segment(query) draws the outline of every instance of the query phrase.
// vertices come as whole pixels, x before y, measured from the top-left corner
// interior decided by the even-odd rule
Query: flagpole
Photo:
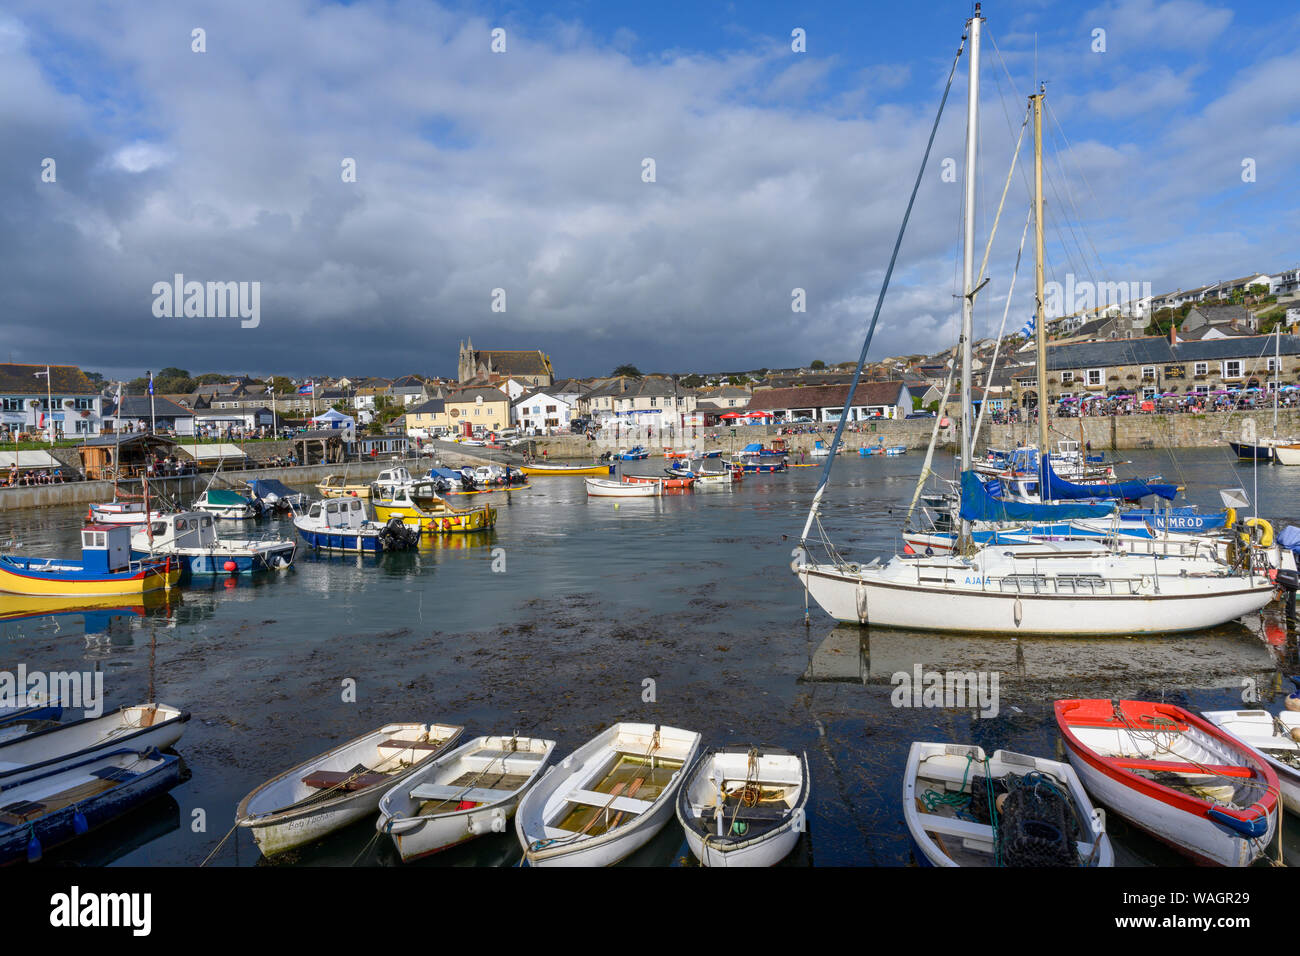
[[[156,432],[156,410],[154,396],[154,381],[152,377],[152,372],[148,370],[149,381],[148,386],[151,408],[151,418],[150,433],[152,437]]]

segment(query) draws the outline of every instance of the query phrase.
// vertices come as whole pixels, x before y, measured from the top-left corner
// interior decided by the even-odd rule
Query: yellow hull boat
[[[577,465],[540,465],[535,464],[531,465],[522,465],[518,468],[525,474],[531,476],[599,476],[611,474],[613,470],[611,466],[607,464]]]
[[[374,499],[372,503],[378,522],[385,523],[396,516],[407,526],[417,528],[423,533],[436,534],[486,531],[494,527],[497,515],[496,509],[490,506],[462,510],[452,508],[440,498],[422,499],[418,505],[404,494],[397,498]]]

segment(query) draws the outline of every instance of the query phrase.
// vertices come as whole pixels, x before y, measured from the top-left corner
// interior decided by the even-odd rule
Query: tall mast
[[[1280,382],[1280,334],[1283,321],[1279,317],[1275,331],[1275,353],[1273,393],[1273,439],[1277,440],[1278,408],[1278,402]]]
[[[1048,427],[1046,339],[1045,320],[1043,197],[1042,143],[1042,106],[1044,94],[1041,84],[1039,93],[1031,96],[1034,120],[1034,167],[1035,187],[1034,204],[1035,244],[1036,318],[1035,323],[1037,388],[1038,436],[1040,464],[1049,448]]]
[[[964,230],[962,320],[960,356],[962,401],[961,408],[961,466],[963,472],[971,468],[973,420],[971,398],[972,368],[973,306],[975,255],[974,243],[976,182],[976,162],[978,135],[979,60],[980,50],[981,5],[976,2],[974,14],[968,23],[969,53],[968,107],[965,173],[965,213]]]

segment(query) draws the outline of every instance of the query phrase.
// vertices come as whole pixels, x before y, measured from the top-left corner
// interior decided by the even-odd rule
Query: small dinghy
[[[379,802],[378,832],[390,834],[404,862],[426,856],[489,832],[505,832],[523,794],[540,778],[556,742],[526,737],[485,736],[476,738],[456,750],[428,762],[398,786],[389,790]]]
[[[48,700],[39,694],[28,694],[16,704],[9,706],[0,706],[0,726],[16,720],[44,720],[57,721],[62,717],[63,707],[55,700]]]
[[[259,786],[243,799],[236,810],[236,825],[249,829],[261,852],[267,857],[315,840],[374,813],[384,792],[400,784],[430,759],[439,756],[462,735],[463,727],[443,724],[391,723],[300,764]]]
[[[624,482],[595,478],[584,478],[588,497],[618,497],[622,498],[641,497],[661,497],[664,490],[661,481],[634,482]]]
[[[980,746],[916,742],[911,747],[904,775],[903,814],[920,863],[940,867],[1113,867],[1113,849],[1106,834],[1102,812],[1093,807],[1078,776],[1067,763],[1001,750],[988,757]]]
[[[122,707],[108,714],[60,724],[0,743],[0,790],[7,790],[18,783],[104,752],[127,748],[139,752],[153,748],[160,749],[171,746],[179,740],[190,714],[164,704],[148,703]]]
[[[1282,710],[1276,716],[1264,710],[1204,712],[1203,716],[1222,730],[1260,755],[1276,773],[1284,800],[1284,808],[1294,814],[1300,814],[1300,711]]]
[[[143,753],[125,749],[100,754],[34,777],[0,794],[0,865],[26,860],[35,863],[47,849],[68,842],[124,814],[174,787],[180,780],[179,758],[152,750]]]
[[[672,817],[675,797],[687,767],[694,761],[700,746],[700,734],[686,730],[650,724],[620,722],[607,729],[556,765],[522,798],[514,822],[528,866],[609,866],[625,858],[651,840]]]
[[[1264,758],[1208,721],[1174,705],[1150,702],[1085,699],[1056,701],[1054,711],[1073,766],[1090,794],[1130,822],[1202,864],[1245,867],[1264,854],[1278,822],[1278,778]]]
[[[811,792],[806,756],[798,756],[777,748],[721,748],[706,750],[689,771],[676,800],[676,812],[693,855],[706,867],[764,867],[776,864],[790,853],[806,828],[806,806]]]

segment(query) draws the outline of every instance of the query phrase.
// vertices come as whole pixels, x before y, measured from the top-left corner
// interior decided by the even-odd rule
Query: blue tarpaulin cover
[[[1039,496],[1047,500],[1112,499],[1132,501],[1152,495],[1171,500],[1175,499],[1178,490],[1176,485],[1161,483],[1150,483],[1134,480],[1104,484],[1077,484],[1066,481],[1055,474],[1051,466],[1050,456],[1045,456],[1044,464],[1046,493]]]
[[[994,496],[974,471],[964,471],[961,477],[961,518],[970,521],[1018,522],[1026,521],[1043,522],[1108,516],[1116,509],[1113,504],[1050,505],[1004,501]]]

